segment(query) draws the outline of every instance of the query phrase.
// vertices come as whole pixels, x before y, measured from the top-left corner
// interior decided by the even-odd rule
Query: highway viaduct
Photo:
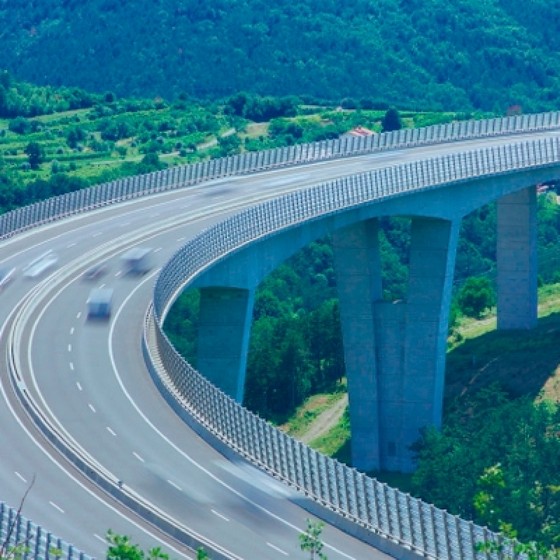
[[[463,144],[451,144],[406,150],[382,154],[378,161],[376,154],[344,159],[337,162],[328,157],[322,165],[278,172],[275,178],[264,173],[260,176],[225,180],[218,178],[213,191],[209,182],[210,190],[185,191],[187,202],[199,204],[209,203],[209,196],[233,197],[233,188],[242,185],[247,197],[236,208],[248,207],[245,217],[259,217],[267,219],[251,221],[252,227],[235,216],[224,226],[217,224],[196,235],[197,225],[189,226],[191,240],[175,253],[171,242],[166,242],[162,247],[164,267],[156,285],[154,297],[157,320],[164,318],[173,300],[185,287],[199,285],[204,291],[202,332],[212,330],[211,336],[225,341],[224,333],[229,332],[237,343],[223,346],[217,360],[207,373],[231,395],[239,401],[244,369],[244,357],[249,327],[247,319],[250,313],[252,293],[259,280],[275,268],[280,261],[311,240],[329,233],[334,233],[341,290],[341,301],[347,317],[342,314],[348,372],[356,384],[368,389],[364,401],[353,407],[352,420],[358,428],[353,437],[365,437],[368,441],[386,427],[382,423],[397,417],[394,432],[387,435],[380,445],[365,447],[367,452],[358,454],[357,459],[364,464],[392,464],[404,470],[410,468],[410,458],[402,451],[413,430],[418,428],[425,421],[437,424],[440,411],[440,396],[444,364],[441,360],[442,333],[445,329],[454,256],[460,219],[470,211],[491,200],[500,200],[500,279],[500,326],[507,328],[529,328],[535,319],[534,275],[535,269],[533,246],[535,198],[531,185],[546,179],[557,178],[560,155],[555,132],[557,124],[539,132],[535,130],[527,141],[520,137],[474,139]],[[142,314],[142,305],[120,329],[119,345],[109,344],[115,354],[107,364],[101,349],[92,361],[95,351],[90,348],[93,340],[99,342],[99,349],[103,348],[105,329],[92,329],[78,321],[75,328],[70,318],[63,323],[71,339],[67,345],[61,329],[60,313],[51,312],[52,305],[49,299],[37,305],[46,307],[29,333],[30,347],[21,343],[21,369],[11,373],[17,378],[19,374],[26,375],[15,386],[16,391],[26,390],[35,395],[38,405],[56,428],[50,433],[61,439],[79,443],[79,451],[69,443],[67,452],[74,462],[75,454],[92,459],[99,469],[98,482],[103,479],[106,490],[118,498],[134,499],[146,496],[181,521],[184,514],[180,506],[188,496],[169,496],[167,492],[151,494],[155,471],[137,458],[143,454],[136,452],[134,463],[122,453],[124,449],[131,449],[129,443],[135,442],[142,431],[134,417],[135,412],[121,419],[117,413],[124,414],[125,405],[117,397],[124,387],[101,376],[102,369],[113,370],[117,363],[125,367],[134,361],[135,344],[126,333],[138,332],[138,313]],[[116,255],[125,245],[111,246],[120,237],[114,233],[124,225],[132,230],[132,226],[118,217],[112,224],[101,217],[96,228],[96,213],[90,218],[75,218],[76,210],[103,206],[106,201],[116,200],[115,193],[124,189],[127,195],[120,199],[132,201],[137,198],[134,189],[152,194],[167,190],[157,182],[146,189],[136,178],[122,185],[110,185],[100,190],[103,195],[80,194],[71,200],[70,206],[54,201],[44,205],[35,213],[26,211],[17,217],[23,225],[14,218],[3,230],[24,231],[23,235],[11,237],[3,245],[2,261],[7,262],[14,258],[20,267],[26,253],[24,248],[14,252],[14,245],[30,246],[35,230],[27,230],[31,223],[50,223],[53,218],[60,219],[63,215],[74,214],[72,218],[46,226],[40,235],[51,231],[49,240],[40,243],[62,244],[62,229],[75,239],[67,244],[60,272],[46,277],[37,288],[17,282],[2,295],[14,297],[13,301],[37,297],[38,289],[56,291],[56,296],[49,294],[63,308],[74,309],[82,297],[83,291],[75,281],[84,267],[98,260],[106,260],[109,255]],[[377,506],[357,513],[353,501],[334,494],[332,484],[340,486],[341,480],[348,481],[347,474],[340,474],[338,466],[334,475],[330,470],[319,480],[313,475],[313,484],[319,484],[320,490],[328,492],[329,498],[323,498],[313,489],[307,488],[295,478],[309,476],[309,472],[294,472],[294,480],[259,460],[253,462],[305,492],[308,496],[341,513],[353,523],[395,543],[405,545],[402,549],[444,557],[440,552],[443,540],[438,537],[434,540],[426,527],[429,517],[434,518],[433,509],[425,508],[416,501],[398,496],[392,490],[380,486],[384,496],[399,505],[395,514],[389,502],[380,503],[375,497]],[[399,304],[379,302],[378,250],[376,240],[377,220],[380,215],[412,215],[413,225],[413,239],[411,281],[407,301]],[[155,198],[144,202],[145,211],[134,218],[136,202],[127,209],[122,207],[122,215],[130,214],[138,231],[155,231],[157,222],[170,220],[171,214],[182,215],[179,219],[197,221],[177,203],[166,206],[165,217],[154,220],[149,212],[158,205]],[[410,352],[401,351],[398,358],[390,356],[390,336],[399,339],[402,348],[416,334],[413,318],[424,321],[424,327],[431,335],[427,340],[427,347],[417,361]],[[55,331],[60,348],[67,347],[67,353],[81,351],[70,363],[72,375],[81,374],[77,385],[80,393],[86,384],[93,400],[85,407],[80,399],[73,397],[70,389],[64,388],[68,378],[68,363],[65,363],[61,352],[52,353],[51,335]],[[397,387],[391,384],[395,380],[411,392],[409,366],[418,373],[425,364],[433,366],[433,371],[422,379],[424,393],[405,399],[396,396]],[[213,421],[204,418],[205,425],[222,443],[226,441],[252,461],[251,450],[260,451],[261,442],[249,441],[251,449],[241,448],[234,435],[222,436],[216,426],[220,421],[220,415],[215,414]],[[177,487],[178,470],[167,456],[169,452],[161,451],[155,455],[166,463],[157,466],[157,478],[164,480],[167,476]],[[103,447],[108,428],[103,425],[110,419],[129,432],[118,446]],[[370,340],[365,347],[366,354],[376,363],[376,368],[358,364],[358,355],[353,348],[357,343],[363,346],[363,340]],[[419,402],[425,413],[412,429],[403,423],[413,406]],[[421,538],[411,533],[402,516],[402,498],[410,508],[408,523],[421,528]],[[233,547],[249,542],[239,528],[226,534]],[[204,254],[189,253],[194,244],[203,242],[208,235],[213,236],[214,245],[208,247]],[[520,314],[507,302],[522,296],[529,304],[526,311]],[[123,306],[123,317],[128,315],[125,305],[129,300],[126,286],[121,283],[116,293]],[[189,184],[172,170],[164,176],[164,182]],[[123,489],[117,484],[122,465],[127,465],[127,484]],[[220,373],[222,365],[228,362],[234,365],[235,375],[228,377]],[[31,363],[42,363],[45,375],[35,380]],[[294,195],[288,195],[277,203],[272,199],[282,191],[294,191]],[[220,208],[223,217],[230,214],[235,203],[229,206],[225,202]],[[212,358],[202,345],[202,360],[212,365]],[[259,197],[271,199],[269,203],[254,209]],[[222,409],[224,417],[236,416],[228,403],[226,409]],[[214,310],[217,299],[225,304],[220,315]],[[143,238],[140,234],[127,240],[130,245],[140,242]],[[346,175],[351,179],[335,184],[328,181]],[[115,321],[110,326],[109,338],[122,321]],[[470,527],[472,545],[480,533]],[[154,450],[160,445],[156,438],[149,438]],[[119,214],[118,205],[103,212]],[[349,266],[356,263],[359,256],[366,267]],[[84,337],[79,344],[70,341],[79,334]],[[143,408],[150,414],[155,403],[151,402]],[[30,361],[31,376],[27,378],[26,361]],[[148,390],[144,385],[144,390],[138,399],[147,398]],[[162,356],[165,366],[171,363],[170,356]],[[424,298],[424,290],[433,288],[429,298]],[[368,516],[373,513],[379,517],[373,524]],[[160,352],[166,348],[161,339],[157,345]],[[282,465],[290,471],[293,465],[288,465],[284,456]],[[302,446],[294,446],[290,453],[303,450]],[[368,382],[377,375],[376,388]],[[86,420],[84,414],[89,409],[94,414]],[[436,158],[442,153],[448,154],[445,160]],[[433,249],[431,240],[437,239],[437,249]],[[236,508],[241,520],[244,516],[242,509]],[[366,330],[357,337],[355,328]],[[71,271],[74,276],[74,282],[68,284]],[[120,361],[116,354],[120,346],[122,355]],[[98,248],[88,254],[87,246]],[[327,181],[318,187],[311,186],[321,181]],[[197,524],[196,516],[187,523]],[[320,202],[322,210],[317,209],[315,202]],[[185,263],[181,260],[185,255],[190,256]],[[224,234],[223,239],[216,239],[220,232]],[[453,548],[450,537],[446,546]],[[88,220],[91,225],[86,227],[83,220]],[[196,260],[195,267],[185,271]],[[228,161],[224,176],[229,173]],[[205,179],[203,172],[197,181]],[[336,482],[331,482],[331,475],[336,477]],[[444,515],[444,526],[449,523]],[[216,246],[218,253],[211,254]],[[427,262],[431,263],[430,267],[423,266]],[[246,173],[242,168],[238,175]],[[109,431],[110,437],[118,437]],[[298,463],[296,455],[290,455]],[[83,242],[84,246],[73,247]],[[238,229],[227,229],[234,225]],[[148,454],[149,448],[142,449]],[[515,286],[515,291],[507,287]],[[134,372],[129,376],[134,380]],[[215,180],[215,176],[206,178]]]
[[[352,464],[361,471],[387,470],[408,472],[414,469],[411,446],[419,437],[421,428],[441,425],[448,321],[458,238],[462,217],[495,200],[498,208],[497,255],[498,329],[529,329],[537,324],[536,183],[560,177],[558,169],[548,169],[539,173],[524,173],[482,179],[353,208],[341,215],[323,217],[257,241],[204,272],[192,285],[201,289],[197,368],[229,395],[242,403],[247,352],[255,290],[265,277],[290,255],[319,237],[332,234],[334,248],[349,399],[352,436]],[[378,234],[378,219],[386,216],[411,216],[411,243],[408,294],[402,302],[383,302]]]

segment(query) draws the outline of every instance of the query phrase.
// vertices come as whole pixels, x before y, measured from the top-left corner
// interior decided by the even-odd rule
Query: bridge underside
[[[249,247],[215,266],[197,280],[194,286],[202,288],[198,348],[198,369],[238,402],[242,401],[254,292],[260,281],[286,258],[311,241],[330,233],[333,237],[351,421],[353,466],[362,471],[386,470],[408,472],[415,468],[411,445],[418,440],[422,427],[441,425],[449,310],[459,229],[463,215],[493,199],[498,199],[497,261],[498,275],[498,326],[502,329],[527,329],[535,326],[537,318],[536,192],[534,187],[527,188],[527,178],[520,177],[520,186],[509,179],[482,184],[478,200],[473,187],[422,194],[422,206],[415,206],[414,197],[409,197],[404,207],[397,199],[382,207],[372,207],[307,223]],[[408,294],[402,302],[383,302],[377,215],[410,215],[412,219]]]

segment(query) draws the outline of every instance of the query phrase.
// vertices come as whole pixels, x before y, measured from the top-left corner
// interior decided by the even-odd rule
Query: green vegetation
[[[495,304],[495,296],[491,281],[486,277],[469,277],[465,282],[459,291],[457,296],[456,303],[465,316],[477,318],[481,318],[483,313]]]
[[[508,107],[522,106],[525,111],[559,108],[560,44],[555,23],[559,16],[557,3],[544,0],[462,0],[451,3],[444,0],[411,0],[405,3],[395,0],[341,2],[310,0],[278,0],[272,9],[265,0],[213,0],[203,3],[192,0],[161,0],[156,4],[147,0],[130,3],[113,0],[91,0],[87,2],[44,0],[36,3],[5,2],[0,9],[0,26],[3,31],[3,48],[0,52],[0,66],[27,80],[39,83],[72,85],[103,93],[107,99],[125,95],[176,98],[181,94],[188,97],[220,99],[241,91],[276,96],[305,96],[307,101],[327,100],[349,108],[376,108],[386,110],[389,105],[416,108],[506,111]],[[83,102],[78,94],[73,105]]]
[[[321,522],[315,522],[307,518],[307,530],[299,535],[300,547],[302,551],[309,553],[310,560],[327,560],[327,556],[322,551],[324,546],[321,539],[324,524]]]
[[[128,536],[118,534],[109,529],[106,535],[108,546],[106,557],[107,560],[169,560],[170,556],[159,547],[155,547],[145,551],[137,544],[133,543]],[[210,555],[201,547],[196,550],[196,560],[210,560]]]
[[[44,94],[44,89],[14,81],[8,76],[5,91],[10,102],[3,115],[12,117],[0,119],[0,211],[5,211],[52,196],[79,189],[89,185],[126,176],[153,171],[164,167],[222,155],[217,139],[231,127],[230,119],[217,108],[180,102],[168,106],[161,100],[115,100],[111,97],[89,96],[85,93],[79,97],[85,107],[56,112],[60,105],[63,109],[74,106],[66,98],[67,90],[49,90],[49,94]],[[53,104],[51,99],[59,99],[59,105]],[[29,99],[36,99],[30,109]],[[25,97],[18,96],[23,90]]]
[[[169,560],[169,555],[163,552],[161,548],[155,547],[146,552],[139,547],[139,545],[132,543],[129,537],[115,533],[109,529],[106,535],[106,539],[109,544],[106,557],[109,560]]]
[[[117,99],[114,94],[94,95],[75,89],[44,88],[18,82],[4,71],[0,76],[0,86],[4,93],[4,107],[0,106],[0,212],[105,181],[205,159],[335,137],[359,125],[380,131],[386,112],[377,110],[341,110],[336,107],[303,105],[297,98],[273,98],[239,93],[219,104],[189,102],[183,97],[170,104],[161,99]],[[444,122],[464,118],[466,114],[446,113],[398,114],[405,126],[415,126],[417,121]],[[254,122],[264,118],[273,118],[264,122]]]
[[[452,409],[448,411],[442,432],[427,429],[418,445],[419,466],[412,478],[414,493],[439,506],[495,530],[507,529],[522,540],[536,540],[548,546],[558,545],[560,530],[560,481],[557,467],[560,454],[560,408],[550,401],[534,402],[526,396],[513,399],[496,385],[490,385],[453,403]]]

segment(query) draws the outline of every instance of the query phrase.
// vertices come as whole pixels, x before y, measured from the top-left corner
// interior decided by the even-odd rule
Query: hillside
[[[111,93],[97,94],[73,87],[39,86],[15,80],[7,71],[0,71],[0,213],[42,199],[102,182],[164,168],[247,151],[254,151],[334,138],[358,126],[364,126],[376,132],[382,131],[386,114],[395,111],[342,109],[337,106],[311,106],[297,102],[297,98],[275,98],[240,93],[223,102],[202,103],[179,98],[169,104],[164,99],[117,98]],[[414,127],[443,123],[465,118],[465,113],[439,112],[401,112],[399,116],[399,126]]]
[[[38,2],[0,2],[0,68],[6,68],[18,78],[40,84],[75,86],[99,92],[111,91],[120,96],[162,96],[169,100],[181,94],[198,98],[221,98],[243,90],[264,95],[295,95],[334,101],[346,100],[383,108],[386,103],[409,109],[488,110],[504,113],[509,106],[519,104],[526,112],[560,107],[560,38],[556,32],[560,9],[558,3],[544,0],[407,0],[336,0],[277,0],[273,6],[262,0],[138,0],[129,3],[122,0],[42,0]]]

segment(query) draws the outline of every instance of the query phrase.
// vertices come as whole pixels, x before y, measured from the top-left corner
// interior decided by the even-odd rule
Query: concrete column
[[[536,191],[535,187],[530,187],[503,197],[497,203],[497,299],[498,329],[529,329],[535,327],[537,323],[537,258]]]
[[[197,369],[222,390],[237,401],[241,403],[243,399],[246,369],[246,365],[255,291],[235,288],[208,287],[201,289],[197,353]]]
[[[394,305],[389,317],[386,310],[379,309],[381,318],[384,314],[383,336],[391,345],[383,344],[386,356],[393,347],[393,355],[384,360],[384,368],[381,373],[382,385],[381,423],[383,434],[381,454],[383,468],[390,471],[411,472],[415,467],[411,445],[419,438],[421,429],[430,425],[439,427],[441,423],[449,310],[456,250],[460,224],[440,219],[412,218],[408,293],[406,303]],[[387,328],[395,331],[390,339],[386,333]]]
[[[437,219],[413,218],[408,294],[406,302],[382,302],[381,269],[377,240],[378,228],[376,219],[360,223],[338,231],[333,237],[350,408],[352,439],[352,464],[360,470],[384,470],[408,472],[415,468],[410,447],[419,437],[421,428],[429,425],[440,426],[441,420],[449,310],[456,250],[460,223]]]
[[[378,224],[376,219],[359,223],[337,231],[333,235],[333,241],[340,309],[340,313],[348,388],[352,439],[352,463],[357,469],[365,471],[380,469],[379,440],[380,436],[379,425],[377,381],[373,303],[381,298],[381,270],[378,243]]]
[[[374,304],[375,319],[376,351],[378,374],[379,416],[379,438],[380,470],[399,470],[394,464],[397,451],[396,443],[400,438],[401,427],[400,408],[403,392],[404,345],[405,335],[406,304],[402,302],[395,303],[379,301]]]

